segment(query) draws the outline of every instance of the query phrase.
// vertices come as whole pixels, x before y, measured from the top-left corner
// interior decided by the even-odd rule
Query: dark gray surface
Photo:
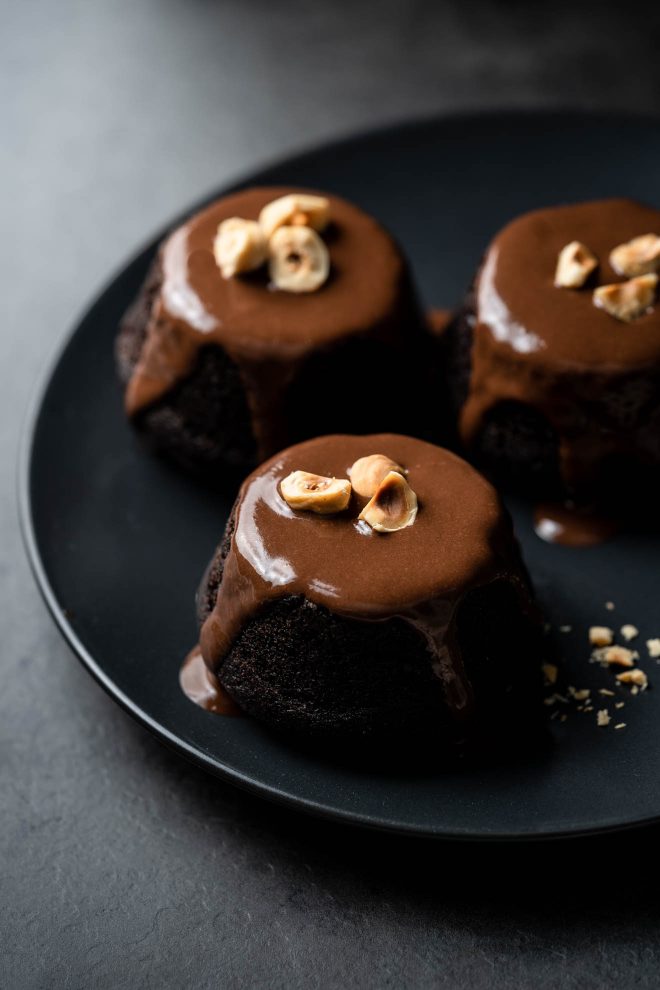
[[[660,111],[659,15],[626,8],[616,15],[594,3],[591,14],[546,4],[542,21],[521,3],[502,6],[380,3],[371,15],[365,5],[256,3],[192,0],[5,3],[0,11],[2,230],[2,379],[0,419],[3,610],[3,690],[0,696],[1,985],[11,987],[265,986],[656,987],[660,941],[656,830],[609,839],[540,848],[427,845],[346,831],[275,809],[219,783],[173,757],[115,707],[70,656],[39,601],[20,548],[14,505],[14,468],[19,424],[34,378],[86,299],[147,233],[192,198],[265,159],[347,130],[416,113],[488,105],[564,104]]]

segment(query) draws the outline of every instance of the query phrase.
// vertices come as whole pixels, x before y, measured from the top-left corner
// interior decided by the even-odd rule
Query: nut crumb
[[[605,601],[605,606],[606,610],[611,611],[615,610],[615,604],[611,601],[607,601],[606,603]]]
[[[592,626],[589,630],[589,643],[598,647],[605,647],[610,645],[613,641],[614,635],[613,630],[608,627],[602,626]]]
[[[600,690],[599,688],[599,694],[603,695],[604,696],[615,696],[615,692],[605,688],[601,688]]]
[[[554,283],[556,287],[575,288],[581,288],[589,276],[598,265],[597,259],[587,246],[577,240],[568,244],[560,251],[557,262]]]
[[[650,656],[653,658],[660,658],[660,638],[654,638],[646,641],[646,645]]]
[[[585,713],[593,711],[594,709],[592,705],[587,705],[589,706],[585,706],[584,709],[583,709]]]
[[[609,714],[607,709],[603,709],[597,711],[597,726],[604,727],[610,724],[611,718]]]
[[[571,632],[573,627],[570,625],[563,625],[559,627],[560,632],[565,633],[569,633]]]
[[[622,723],[615,724],[614,729],[618,730],[626,727],[626,723],[620,722]]]
[[[634,667],[634,660],[639,656],[636,652],[621,646],[614,645],[594,651],[594,657],[599,661],[607,664],[620,666],[630,668]]]
[[[562,723],[567,721],[567,716],[566,714],[562,714],[560,717],[560,720]]]
[[[558,669],[556,665],[550,663],[542,664],[542,669],[546,683],[552,685],[556,683],[558,675]]]
[[[590,696],[590,689],[586,688],[585,689],[575,690],[572,691],[573,696],[576,701],[582,701],[587,700]]]
[[[644,689],[648,686],[648,679],[646,673],[642,670],[638,668],[625,671],[617,675],[616,678],[620,683],[631,684]]]
[[[626,641],[630,641],[635,638],[639,635],[639,631],[635,625],[631,624],[624,624],[621,628],[620,632],[623,637]]]

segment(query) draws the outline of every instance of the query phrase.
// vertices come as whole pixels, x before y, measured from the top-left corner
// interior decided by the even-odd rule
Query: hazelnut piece
[[[611,645],[614,637],[613,630],[607,627],[601,626],[592,626],[589,630],[589,640],[590,644],[599,647],[603,647]]]
[[[559,253],[555,275],[555,287],[580,288],[595,269],[598,263],[597,259],[587,246],[577,240],[566,245]]]
[[[359,515],[359,519],[364,520],[377,532],[394,532],[412,525],[415,521],[418,508],[417,496],[403,476],[398,471],[389,471],[378,487],[375,493]]]
[[[601,651],[596,651],[596,658],[602,662],[612,665],[632,668],[634,665],[633,661],[637,656],[636,652],[621,646],[614,645],[605,648]]]
[[[327,477],[303,471],[294,471],[281,481],[280,488],[282,496],[292,509],[312,511],[318,514],[330,514],[343,511],[349,503],[351,494],[351,483],[346,479],[339,479]]]
[[[213,245],[214,257],[223,277],[227,279],[241,273],[253,270],[265,263],[267,256],[267,243],[260,225],[255,221],[247,220],[237,217],[232,217],[222,222],[219,226]]]
[[[625,671],[617,675],[616,676],[616,680],[621,683],[635,685],[643,689],[647,687],[648,683],[648,679],[646,673],[638,668]]]
[[[323,241],[312,228],[305,226],[282,226],[277,229],[269,241],[269,272],[273,285],[280,290],[295,293],[307,293],[317,290],[326,280],[329,273],[329,254]]]
[[[658,279],[657,274],[651,273],[636,277],[622,283],[615,283],[602,286],[595,289],[593,295],[593,301],[596,306],[603,309],[612,316],[624,322],[630,322],[644,313],[654,302]]]
[[[374,495],[382,481],[389,472],[396,472],[402,475],[406,473],[404,469],[386,455],[374,454],[360,458],[354,462],[348,473],[354,490],[358,495],[370,498]]]
[[[295,193],[284,196],[272,201],[262,208],[259,217],[259,222],[267,239],[270,238],[277,229],[283,226],[308,226],[318,231],[324,230],[328,223],[330,203],[327,198],[311,194]]]
[[[660,238],[655,234],[645,234],[637,237],[628,242],[615,247],[610,254],[609,259],[612,266],[619,274],[631,277],[656,272],[660,269]]]

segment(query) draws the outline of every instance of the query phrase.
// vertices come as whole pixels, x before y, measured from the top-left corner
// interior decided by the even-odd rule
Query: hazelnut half
[[[328,251],[323,241],[312,228],[305,226],[282,226],[277,229],[269,240],[269,272],[273,285],[280,290],[295,293],[307,293],[317,290],[328,278],[330,263]]]
[[[275,199],[262,208],[259,217],[259,222],[267,239],[281,226],[308,226],[318,231],[322,231],[328,225],[330,204],[327,198],[310,194],[294,193]]]
[[[403,476],[398,471],[390,471],[382,481],[373,496],[359,515],[359,519],[364,520],[377,532],[394,532],[412,525],[415,521],[418,508],[417,496]]]
[[[339,479],[327,477],[303,471],[294,471],[281,481],[280,488],[282,496],[289,506],[296,510],[305,510],[314,512],[318,514],[330,514],[343,511],[349,503],[351,494],[351,483],[346,479]]]
[[[223,277],[227,279],[241,273],[253,270],[265,263],[267,256],[267,241],[258,222],[235,217],[227,219],[220,224],[213,245],[214,257]]]
[[[559,287],[576,288],[583,286],[586,280],[598,265],[597,259],[587,246],[577,240],[566,245],[559,253],[555,275],[555,286]]]
[[[348,473],[354,490],[361,496],[369,498],[374,495],[382,481],[389,472],[397,472],[402,475],[406,474],[404,469],[390,458],[381,454],[374,454],[360,458],[354,462]]]
[[[624,322],[630,322],[644,313],[654,302],[658,280],[658,276],[652,272],[631,279],[622,283],[615,283],[598,287],[594,290],[593,301],[596,306],[603,309],[615,318]]]
[[[612,266],[618,273],[630,277],[637,276],[658,271],[660,267],[660,237],[653,233],[639,236],[614,248],[610,254],[609,259]]]

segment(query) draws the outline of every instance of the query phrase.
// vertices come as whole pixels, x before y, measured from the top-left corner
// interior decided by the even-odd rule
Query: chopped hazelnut
[[[228,279],[238,274],[254,270],[265,263],[267,255],[267,243],[260,226],[257,222],[235,217],[224,220],[219,226],[214,240],[213,249],[216,263],[220,269],[223,278]]]
[[[593,293],[593,301],[595,306],[603,309],[612,316],[624,322],[630,322],[644,313],[654,302],[658,279],[655,273],[638,276],[622,283],[614,283],[597,287]]]
[[[634,625],[630,624],[624,624],[621,628],[621,634],[626,641],[630,641],[635,638],[639,635],[639,630]]]
[[[375,531],[384,533],[397,531],[412,525],[415,521],[418,509],[417,496],[403,476],[398,472],[390,471],[385,477],[371,499],[363,509],[358,517],[370,525]]]
[[[611,720],[611,716],[609,714],[607,709],[597,710],[597,725],[601,727],[608,726]]]
[[[326,477],[303,471],[294,471],[281,481],[280,488],[282,496],[289,506],[294,509],[311,511],[320,514],[330,514],[343,511],[349,503],[351,494],[351,486],[349,480]]]
[[[357,459],[348,472],[353,488],[358,495],[369,498],[373,496],[386,475],[391,471],[404,475],[404,469],[386,455],[374,454]]]
[[[268,245],[270,278],[275,287],[286,292],[299,293],[307,293],[315,291],[321,287],[329,277],[330,261],[327,247],[317,233],[309,226],[279,226],[271,237]]]
[[[630,668],[634,665],[633,661],[637,657],[637,653],[624,647],[615,645],[595,651],[595,656],[598,660],[611,665],[620,666]]]
[[[626,684],[636,685],[637,687],[646,688],[648,685],[648,679],[646,673],[642,670],[638,668],[625,671],[616,676],[617,681]]]
[[[559,287],[576,288],[583,286],[588,277],[596,269],[598,262],[596,258],[586,245],[578,241],[573,241],[566,245],[559,253],[555,275],[555,286]]]
[[[324,230],[328,223],[330,204],[327,198],[311,194],[295,193],[275,199],[262,208],[259,218],[259,222],[267,239],[271,237],[277,229],[283,226],[308,226],[319,232]]]
[[[660,638],[654,638],[652,639],[648,639],[646,643],[649,655],[653,658],[660,658]]]
[[[590,644],[599,647],[604,647],[609,645],[612,643],[614,635],[613,630],[607,627],[601,626],[592,626],[589,630],[589,640]]]
[[[611,265],[619,274],[631,277],[656,272],[660,269],[660,238],[655,234],[645,234],[637,237],[626,243],[620,244],[612,250],[609,256]]]
[[[582,701],[587,700],[590,696],[590,689],[585,688],[573,691],[573,696],[576,701]]]

